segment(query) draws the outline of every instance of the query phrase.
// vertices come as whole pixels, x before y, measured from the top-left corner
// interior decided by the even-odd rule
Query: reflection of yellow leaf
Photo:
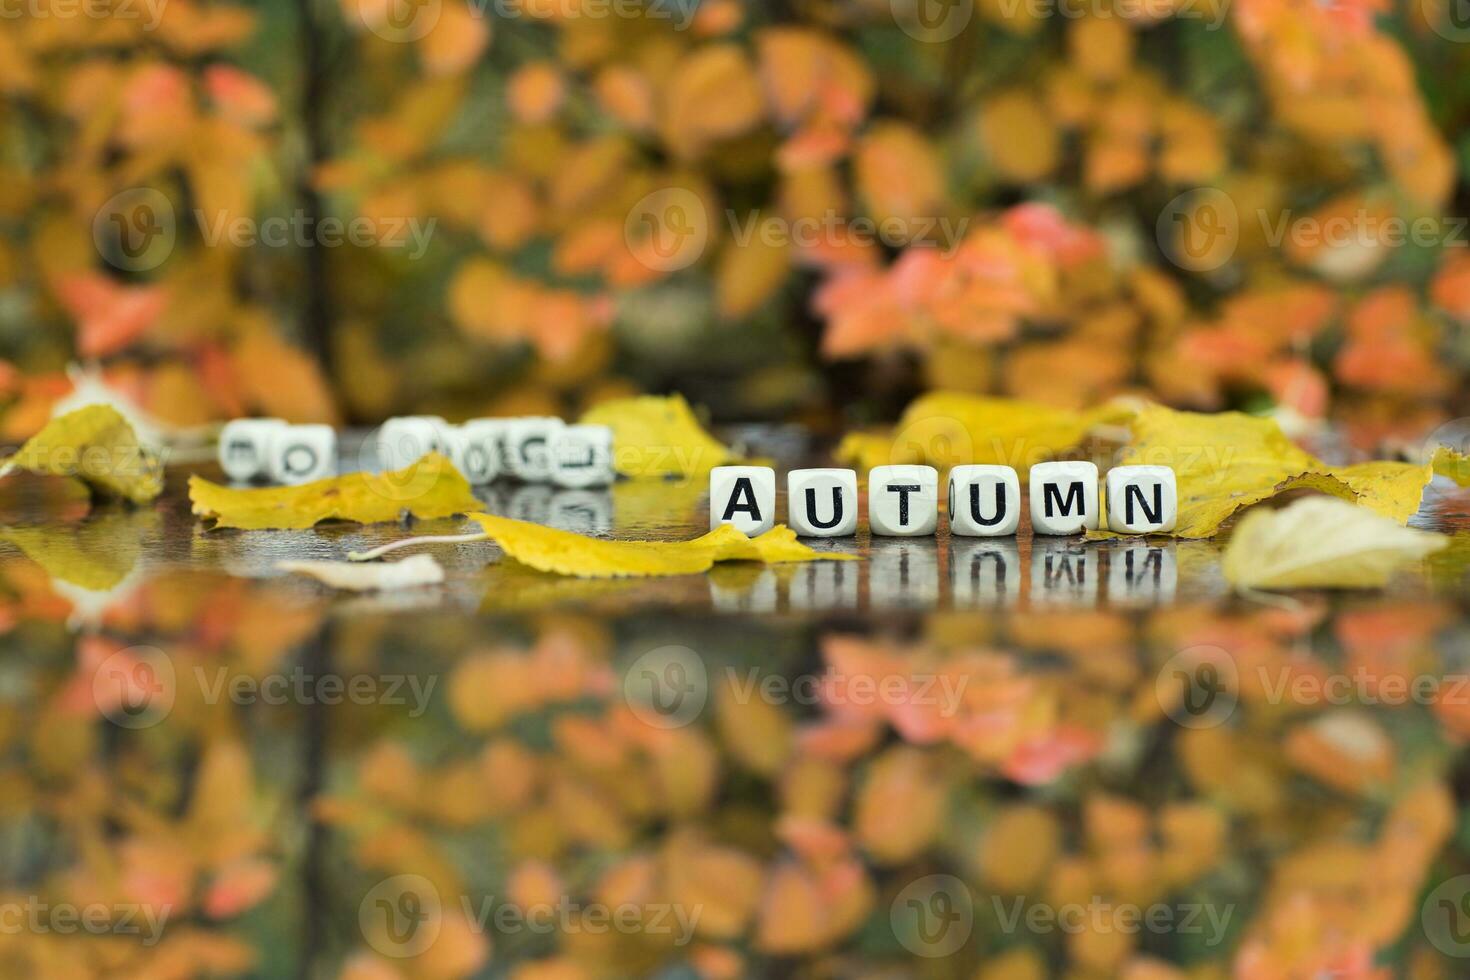
[[[818,552],[797,541],[794,531],[782,525],[752,540],[728,524],[691,541],[612,541],[592,538],[545,526],[482,513],[469,515],[497,542],[509,557],[539,570],[587,578],[684,575],[705,572],[716,562],[731,560],[763,561],[769,563],[851,559],[850,555]]]
[[[1393,520],[1369,509],[1329,497],[1309,497],[1277,511],[1258,510],[1246,516],[1236,529],[1223,558],[1223,575],[1234,585],[1250,588],[1373,588],[1384,586],[1391,572],[1403,562],[1419,559],[1448,545],[1447,536],[1402,527]]]
[[[609,426],[613,431],[614,463],[618,473],[632,477],[700,474],[735,459],[734,454],[705,431],[682,396],[674,395],[667,397],[648,396],[611,400],[597,405],[583,416],[581,423]]]
[[[137,504],[147,504],[157,498],[163,489],[162,464],[155,455],[141,447],[130,424],[112,406],[98,404],[87,406],[54,419],[22,446],[18,453],[5,464],[39,474],[78,478],[105,495],[122,498]]]
[[[80,524],[72,528],[42,527],[14,527],[0,531],[0,539],[16,546],[30,559],[43,567],[52,578],[95,592],[106,592],[121,583],[136,565],[141,551],[139,534],[129,533],[115,520],[100,520]]]
[[[401,470],[384,474],[356,473],[299,486],[246,489],[227,488],[193,476],[188,486],[195,515],[216,519],[216,527],[247,529],[305,529],[325,520],[344,520],[367,524],[396,521],[406,511],[423,520],[473,512],[481,507],[464,478],[443,455],[431,454]]]

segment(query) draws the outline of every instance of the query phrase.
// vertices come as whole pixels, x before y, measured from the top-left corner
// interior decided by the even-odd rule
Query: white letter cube
[[[857,475],[854,470],[838,468],[814,468],[788,471],[787,480],[788,512],[790,525],[798,536],[821,537],[851,536],[856,533],[858,520],[858,492]]]
[[[723,524],[730,524],[749,536],[756,536],[769,530],[774,526],[776,489],[775,472],[770,467],[752,466],[725,466],[713,468],[710,473],[710,526],[712,531]]]
[[[271,436],[269,476],[277,483],[290,485],[307,483],[333,476],[337,473],[336,444],[336,433],[330,425],[289,425]]]
[[[953,535],[980,537],[1014,536],[1019,526],[1022,504],[1019,477],[1015,469],[1009,466],[975,464],[954,466],[949,473],[948,500],[950,530]]]
[[[501,424],[494,420],[470,420],[454,430],[450,456],[456,467],[472,485],[479,486],[489,484],[499,475],[501,463]]]
[[[406,468],[431,452],[452,456],[453,434],[450,426],[441,418],[433,416],[390,417],[377,432],[377,447],[379,464],[382,469],[390,471]]]
[[[562,420],[554,417],[520,417],[506,420],[504,432],[504,462],[509,473],[526,482],[537,483],[549,482],[552,474],[551,443],[557,432],[565,426]]]
[[[876,535],[891,536],[921,536],[934,534],[937,528],[938,472],[933,466],[904,464],[874,467],[869,474],[868,511],[871,532]]]
[[[1070,535],[1097,528],[1099,524],[1099,492],[1098,469],[1094,463],[1086,461],[1057,461],[1037,464],[1031,467],[1029,478],[1030,509],[1033,532],[1045,535]]]
[[[551,443],[551,480],[558,487],[577,489],[609,485],[615,478],[612,462],[612,428],[599,425],[572,425],[563,427],[556,432]]]
[[[1177,519],[1177,486],[1175,472],[1170,467],[1155,465],[1114,466],[1107,474],[1106,483],[1109,529],[1116,532],[1135,533],[1165,532],[1174,529]]]
[[[270,461],[270,442],[273,435],[288,428],[288,423],[279,419],[236,419],[226,424],[221,431],[218,444],[218,461],[226,476],[232,481],[245,482],[264,477],[268,474]]]

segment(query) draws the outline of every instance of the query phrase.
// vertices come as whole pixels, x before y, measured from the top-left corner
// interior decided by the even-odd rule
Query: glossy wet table
[[[461,521],[290,532],[210,532],[191,517],[178,470],[158,507],[132,511],[50,499],[23,500],[0,539],[0,720],[7,789],[0,796],[0,963],[25,976],[578,977],[620,976],[1075,977],[1462,976],[1470,944],[1470,862],[1461,833],[1470,714],[1465,544],[1406,570],[1381,594],[1232,598],[1219,577],[1219,542],[1017,540],[857,539],[819,542],[865,560],[768,568],[732,562],[700,577],[580,582],[517,567],[486,542],[433,549],[451,574],[445,587],[376,596],[345,596],[273,569],[282,558],[335,558],[407,535],[468,531]],[[707,529],[703,485],[640,483],[575,493],[507,484],[485,491],[488,510],[613,538],[688,539]],[[796,430],[760,428],[726,434],[787,465],[821,458]],[[1436,486],[1416,523],[1454,533],[1470,527],[1470,493]]]

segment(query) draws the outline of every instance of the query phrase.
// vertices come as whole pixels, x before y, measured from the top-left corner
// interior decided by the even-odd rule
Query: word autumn
[[[998,537],[1017,533],[1022,503],[1018,471],[1004,465],[962,465],[951,468],[948,485],[948,510],[951,534],[972,537]],[[1034,532],[1047,535],[1071,535],[1098,528],[1101,506],[1098,466],[1082,460],[1039,463],[1029,470],[1029,509]],[[935,534],[938,522],[938,471],[926,465],[877,466],[869,473],[868,516],[871,533],[884,536],[923,536]],[[858,519],[858,484],[855,470],[824,468],[792,470],[786,479],[790,526],[802,537],[838,537],[856,534]],[[1106,480],[1109,529],[1120,532],[1141,534],[1173,530],[1177,517],[1177,486],[1174,471],[1164,466],[1136,465],[1110,468]],[[775,525],[776,479],[772,468],[756,466],[726,466],[710,471],[710,528],[728,524],[754,537]]]
[[[409,466],[431,452],[445,455],[472,485],[487,485],[504,473],[528,483],[551,483],[571,490],[606,485],[614,481],[611,428],[594,425],[569,425],[553,417],[480,418],[455,426],[436,416],[412,416],[389,419],[366,444],[374,450],[378,465],[391,471]],[[292,425],[277,419],[237,419],[224,426],[217,449],[220,466],[232,481],[245,482],[264,479],[283,484],[301,484],[337,474],[337,435],[331,427],[323,425]]]

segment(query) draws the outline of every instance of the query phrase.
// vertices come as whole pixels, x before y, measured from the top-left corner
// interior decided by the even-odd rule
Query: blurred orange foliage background
[[[830,430],[889,418],[914,393],[936,387],[1003,393],[1070,407],[1129,392],[1188,407],[1268,409],[1299,430],[1333,419],[1363,451],[1417,435],[1455,413],[1470,355],[1470,237],[1464,227],[1470,51],[1442,4],[1295,0],[955,0],[936,24],[915,0],[772,4],[713,0],[342,0],[338,6],[123,0],[86,7],[27,0],[0,36],[0,397],[0,436],[14,440],[34,431],[69,388],[67,363],[99,364],[106,383],[164,424],[188,427],[247,413],[364,424],[397,413],[569,412],[628,391],[683,389],[723,420],[793,418]]]

